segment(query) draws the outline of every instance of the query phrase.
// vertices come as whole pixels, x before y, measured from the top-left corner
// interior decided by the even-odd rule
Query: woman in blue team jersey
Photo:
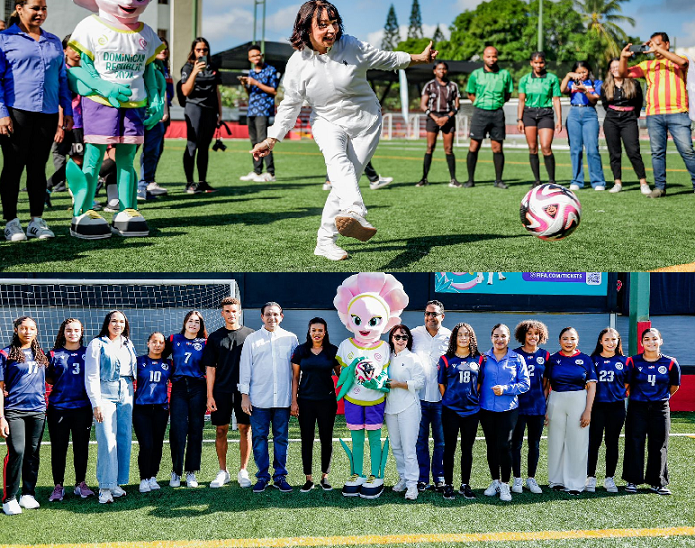
[[[487,449],[487,459],[492,480],[491,485],[483,492],[487,496],[499,495],[501,501],[507,502],[512,500],[509,483],[512,469],[512,457],[511,442],[518,416],[518,396],[528,391],[531,385],[525,360],[521,355],[508,348],[511,335],[509,328],[504,324],[496,324],[491,331],[492,348],[481,357],[480,384],[480,421],[485,437]]]
[[[24,316],[14,321],[14,334],[10,345],[0,351],[0,435],[6,439],[8,453],[5,459],[3,471],[3,512],[8,515],[22,514],[22,508],[35,509],[40,507],[34,496],[39,467],[40,444],[44,430],[46,405],[45,400],[45,375],[48,359],[39,346],[37,335],[37,325],[32,318]],[[22,494],[18,503],[16,496],[20,486],[20,475],[22,482]]]
[[[165,347],[165,339],[163,334],[159,332],[153,332],[147,340],[148,354],[137,358],[137,388],[134,398],[133,423],[136,436],[139,444],[138,465],[140,473],[140,482],[139,491],[143,493],[161,489],[156,480],[161,461],[165,433],[168,420],[168,384],[172,369],[172,364],[170,360],[161,358]]]
[[[546,410],[546,399],[547,395],[544,389],[544,376],[546,364],[550,356],[549,352],[538,346],[548,341],[548,329],[544,323],[536,320],[526,320],[519,323],[515,329],[515,339],[523,345],[513,350],[525,359],[530,380],[530,388],[528,392],[519,395],[518,419],[512,438],[512,465],[514,480],[511,490],[515,493],[523,493],[523,481],[521,477],[521,452],[525,431],[528,430],[528,452],[526,488],[533,493],[538,494],[543,492],[534,478],[539,460],[539,447],[543,429]]]
[[[444,500],[453,500],[455,496],[453,485],[454,460],[459,432],[461,437],[461,485],[458,492],[467,499],[474,499],[475,495],[470,486],[470,480],[472,465],[472,453],[479,421],[479,357],[476,335],[472,327],[466,323],[458,323],[452,330],[447,351],[440,359],[438,365],[438,379],[439,389],[442,395],[442,423],[444,435],[444,450],[443,463],[445,484],[443,494]]]
[[[576,330],[571,327],[566,327],[559,333],[560,351],[552,355],[546,364],[546,383],[551,389],[547,402],[546,425],[548,425],[548,475],[550,487],[559,490],[563,489],[576,496],[585,489],[588,456],[589,430],[592,409],[596,391],[597,377],[592,358],[578,350],[579,338]]]
[[[681,370],[677,360],[660,352],[663,341],[661,334],[657,329],[651,328],[644,331],[640,337],[645,352],[628,358],[626,364],[628,371],[629,392],[630,396],[627,410],[623,478],[627,482],[626,493],[636,493],[638,485],[645,483],[649,485],[651,491],[661,495],[670,495],[667,462],[668,441],[670,430],[670,407],[669,400],[678,389],[681,382]],[[644,464],[645,442],[648,437],[646,472]]]
[[[179,487],[184,470],[187,487],[198,487],[196,473],[200,470],[204,422],[207,399],[207,391],[204,367],[202,363],[203,350],[208,336],[203,317],[200,312],[193,310],[185,315],[181,332],[170,336],[163,357],[171,356],[174,369],[171,379],[172,383],[170,406],[170,445],[173,469],[171,475],[170,486]]]
[[[67,318],[60,325],[53,349],[49,355],[49,364],[46,374],[46,382],[52,386],[48,402],[47,423],[51,441],[51,461],[54,489],[49,498],[51,502],[62,501],[65,493],[64,484],[67,454],[70,437],[72,435],[75,478],[74,493],[84,499],[95,494],[85,483],[93,415],[91,405],[85,389],[85,358],[86,348],[83,343],[83,327],[80,321],[74,318]]]
[[[614,328],[604,328],[599,334],[596,347],[591,356],[593,360],[598,379],[595,399],[592,411],[589,433],[589,446],[586,491],[595,492],[596,484],[596,470],[599,450],[605,430],[606,458],[606,476],[603,484],[608,492],[619,492],[614,480],[619,452],[619,437],[625,421],[625,401],[628,385],[626,362],[619,333]]]

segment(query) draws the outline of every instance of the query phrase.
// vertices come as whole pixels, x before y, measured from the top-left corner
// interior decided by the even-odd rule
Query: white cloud
[[[471,10],[475,9],[478,5],[482,3],[483,0],[457,0],[456,6],[460,11]]]
[[[253,28],[253,12],[239,8],[234,8],[224,13],[219,13],[213,16],[206,16],[203,20],[203,33],[210,42],[221,41],[228,42],[230,38],[242,41],[248,41],[250,38],[249,30]],[[213,50],[216,49],[213,45]]]
[[[681,31],[678,35],[678,48],[679,50],[688,48],[689,52],[683,52],[692,55],[695,53],[695,21],[689,21],[682,24]]]
[[[278,32],[285,33],[289,36],[292,32],[295,20],[301,4],[295,4],[282,9],[272,14],[266,16],[266,30],[273,30]]]

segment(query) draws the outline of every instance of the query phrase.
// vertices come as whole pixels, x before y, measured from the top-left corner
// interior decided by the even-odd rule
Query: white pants
[[[385,418],[392,452],[396,461],[396,467],[400,479],[404,479],[408,488],[417,486],[419,475],[419,467],[417,457],[416,446],[419,430],[421,412],[419,404],[415,403],[400,413],[392,414],[385,414]]]
[[[341,128],[318,117],[312,124],[313,136],[324,157],[328,175],[332,188],[325,203],[317,239],[318,243],[335,242],[339,234],[335,225],[335,218],[342,212],[352,211],[365,218],[367,211],[358,184],[365,166],[369,162],[377,147],[381,131],[381,122],[377,123],[368,134],[352,138]]]
[[[580,427],[580,420],[586,406],[587,390],[580,390],[571,392],[559,392],[551,391],[549,399],[547,412],[549,420],[548,431],[548,478],[551,485],[557,484],[562,485],[569,490],[584,491],[587,474],[588,449],[589,441],[589,427],[584,428]]]

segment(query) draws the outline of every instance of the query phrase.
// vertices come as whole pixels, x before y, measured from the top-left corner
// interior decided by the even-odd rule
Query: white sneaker
[[[7,515],[16,515],[22,513],[22,509],[19,504],[15,497],[6,503],[3,503],[3,512]]]
[[[267,172],[255,176],[253,180],[255,182],[275,182],[276,180],[275,176]]]
[[[147,192],[155,196],[159,196],[168,194],[168,189],[161,187],[158,183],[154,182],[150,182],[146,188]]]
[[[515,477],[512,484],[511,491],[515,493],[522,493],[523,491],[523,481],[521,477]]]
[[[606,477],[604,481],[604,486],[607,491],[607,492],[616,493],[618,492],[618,488],[616,485],[613,477]]]
[[[330,181],[326,181],[323,185],[323,187],[322,187],[324,191],[328,191],[332,190],[332,185]]]
[[[617,193],[621,191],[622,191],[622,185],[617,183],[608,191],[611,193]]]
[[[412,485],[414,486],[409,487],[406,492],[405,495],[405,499],[408,500],[416,500],[418,497],[418,492],[417,485]]]
[[[41,506],[32,495],[22,495],[19,500],[19,506],[26,509],[37,509]]]
[[[150,477],[152,478],[149,478],[148,482],[150,490],[158,490],[160,489],[160,485],[157,482],[155,477]]]
[[[392,489],[393,491],[398,493],[406,491],[406,482],[405,480],[401,478],[393,487]]]
[[[360,241],[365,242],[372,238],[376,234],[377,230],[363,217],[353,211],[347,211],[339,214],[335,219],[335,224],[340,234],[346,237],[354,238]]]
[[[199,484],[196,478],[195,473],[187,473],[186,476],[186,486],[190,488],[197,488]]]
[[[582,188],[577,184],[571,184],[569,188],[569,189],[574,191],[575,190],[579,190]]]
[[[313,254],[317,256],[322,256],[330,260],[337,261],[343,260],[348,258],[348,253],[333,242],[328,242],[330,243],[318,244],[318,242]]]
[[[148,479],[142,479],[139,486],[139,491],[142,493],[146,493],[151,491],[151,490]]]
[[[489,497],[494,496],[500,491],[500,484],[499,480],[495,479],[496,480],[493,480],[489,487],[484,491],[484,495]]]
[[[603,191],[605,190],[605,186],[603,185],[598,185],[593,189],[596,191]]]
[[[219,488],[226,484],[230,482],[230,476],[227,470],[220,470],[216,476],[215,479],[211,481],[210,486],[212,488]]]
[[[115,498],[119,498],[127,495],[126,491],[120,486],[118,485],[117,484],[115,488],[110,490],[113,497]]]
[[[595,492],[596,484],[597,484],[596,479],[595,477],[587,477],[585,484],[585,490],[589,492]]]
[[[112,198],[108,200],[106,206],[102,209],[106,212],[112,212],[116,213],[119,212],[120,208],[120,203],[118,198],[116,197],[117,198]]]
[[[46,221],[39,217],[35,217],[28,225],[26,233],[27,237],[34,237],[40,240],[43,240],[55,237],[55,235],[48,227]]]
[[[251,171],[246,175],[239,178],[242,181],[254,181],[256,177],[260,176],[253,171]]]
[[[113,497],[111,491],[108,489],[100,489],[99,492],[99,503],[101,504],[112,503],[113,501]]]
[[[641,185],[640,192],[644,195],[649,195],[651,192],[651,190],[648,184],[644,184],[646,185]]]
[[[536,478],[527,478],[526,483],[526,485],[529,490],[530,491],[535,494],[542,494],[543,491],[537,483],[535,479]]]
[[[23,230],[19,219],[16,218],[6,223],[4,234],[7,241],[15,242],[27,240],[27,237]]]
[[[385,177],[379,176],[379,177],[378,181],[370,182],[370,186],[369,184],[371,190],[375,190],[381,188],[382,188],[388,185],[393,181],[393,177]]]
[[[252,482],[251,481],[247,469],[241,469],[238,473],[237,477],[240,487],[244,488],[248,488],[252,486]]]
[[[171,474],[171,478],[169,483],[170,487],[179,487],[180,485],[181,476],[177,475],[176,473],[172,472]]]
[[[507,483],[500,482],[499,485],[500,500],[503,501],[508,502],[512,500],[512,496],[511,496],[509,484]]]

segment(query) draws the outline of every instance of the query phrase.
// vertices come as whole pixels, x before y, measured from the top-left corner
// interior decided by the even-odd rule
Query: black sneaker
[[[198,185],[197,186],[198,192],[202,192],[209,193],[217,191],[205,181],[201,181],[196,184]]]
[[[637,493],[637,486],[633,483],[627,483],[625,490],[628,493],[633,493],[631,494]]]
[[[459,490],[459,493],[469,500],[475,499],[476,497],[471,488],[468,484],[461,484],[461,486]]]
[[[326,479],[327,478],[322,478],[319,485],[325,491],[332,491],[333,489]]]
[[[508,189],[508,185],[506,184],[502,181],[495,181],[493,186],[497,188],[504,189]]]
[[[475,186],[475,185],[474,181],[470,180],[467,181],[467,182],[463,184],[463,187],[466,188],[470,188]]]
[[[455,495],[454,490],[452,485],[445,485],[443,491],[443,499],[446,500],[455,500]]]
[[[305,493],[310,492],[314,487],[314,483],[311,481],[307,480],[300,490],[300,492]]]
[[[581,491],[572,489],[573,490],[568,490],[568,494],[572,496],[576,496],[580,495]]]
[[[188,183],[186,187],[186,192],[189,194],[193,194],[200,193],[203,191],[198,189],[198,183]]]
[[[458,181],[454,178],[452,179],[451,179],[449,184],[448,186],[452,188],[461,188],[463,185]]]
[[[446,484],[442,481],[438,481],[435,485],[435,491],[440,493],[444,491],[443,490]]]
[[[428,486],[428,484],[424,482],[418,482],[417,486],[418,490],[418,492],[423,492],[427,490]]]
[[[414,186],[419,187],[423,187],[428,185],[429,184],[427,178],[423,178]]]
[[[650,486],[649,490],[657,494],[664,496],[670,495],[673,493],[665,486]]]

